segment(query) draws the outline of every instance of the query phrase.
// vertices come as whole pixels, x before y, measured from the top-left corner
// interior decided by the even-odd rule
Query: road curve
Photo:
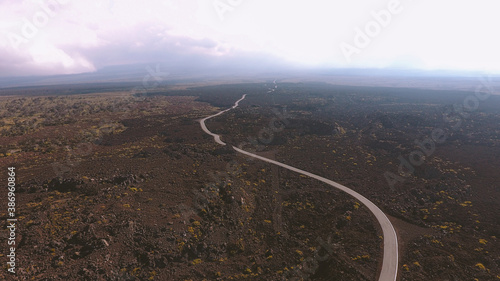
[[[235,103],[232,107],[225,110],[219,112],[215,114],[199,120],[201,126],[204,132],[214,137],[215,142],[222,145],[226,145],[226,143],[222,142],[220,136],[209,131],[207,127],[206,126],[205,121],[211,118],[215,117],[224,113],[232,109],[236,108],[239,104],[239,102],[243,100],[246,96],[246,94],[244,94],[239,100],[235,102]]]
[[[233,149],[238,152],[257,159],[282,167],[291,171],[311,177],[323,182],[333,187],[343,191],[351,195],[367,207],[374,215],[382,228],[383,236],[384,248],[382,265],[382,269],[379,276],[378,281],[396,281],[398,266],[398,241],[395,229],[385,214],[372,202],[362,195],[353,190],[333,181],[306,171],[260,156],[243,150],[237,147],[233,146]],[[208,134],[213,136],[216,142],[222,145],[226,145],[226,143],[222,142],[219,135],[213,133],[208,130],[205,124],[206,120],[224,113],[232,109],[236,108],[239,104],[246,96],[246,93],[242,98],[235,102],[234,106],[230,108],[213,115],[200,120],[200,124],[203,130]]]

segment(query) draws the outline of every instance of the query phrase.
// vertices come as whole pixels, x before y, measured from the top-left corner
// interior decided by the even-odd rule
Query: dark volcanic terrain
[[[394,88],[335,86],[319,83],[280,83],[276,85],[271,82],[199,87],[182,90],[157,89],[145,96],[134,96],[120,88],[114,92],[102,85],[95,85],[84,95],[57,87],[53,97],[49,86],[32,95],[0,97],[0,165],[6,183],[7,167],[15,166],[17,175],[17,273],[14,280],[375,280],[380,269],[383,241],[379,227],[367,209],[350,197],[317,181],[259,161],[250,159],[218,144],[201,130],[198,120],[230,106],[246,92],[247,98],[235,109],[208,121],[207,126],[226,142],[339,182],[366,196],[390,216],[400,238],[400,280],[500,280],[499,172],[500,158],[500,97],[492,96],[480,102],[478,109],[463,111],[458,106],[475,93]],[[7,197],[0,198],[3,241],[7,239]],[[445,133],[445,141],[419,145],[437,130]],[[3,243],[1,257],[6,260],[7,243]],[[17,89],[13,94],[23,93],[30,89]],[[3,270],[0,277],[13,279]]]

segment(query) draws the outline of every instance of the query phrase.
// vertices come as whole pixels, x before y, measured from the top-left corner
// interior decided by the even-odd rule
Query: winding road
[[[260,160],[276,165],[300,174],[314,178],[351,195],[367,207],[374,215],[382,228],[384,245],[382,268],[379,276],[378,281],[396,281],[397,277],[398,263],[398,241],[395,229],[383,211],[372,202],[362,195],[351,189],[331,180],[325,178],[303,170],[275,161],[246,151],[234,146],[232,146],[235,151]],[[220,136],[209,131],[204,122],[209,119],[217,116],[237,107],[241,101],[245,99],[246,95],[245,93],[240,100],[235,102],[234,106],[218,113],[205,118],[199,121],[202,128],[206,133],[214,137],[214,139],[218,144],[227,145],[221,140]]]
[[[239,102],[243,100],[246,96],[246,94],[244,94],[239,100],[235,102],[235,103],[232,107],[205,118],[204,118],[200,120],[200,124],[203,130],[204,131],[208,134],[214,137],[215,142],[222,145],[226,145],[226,143],[222,142],[219,135],[213,133],[208,130],[205,124],[205,121],[208,119],[215,117],[224,113],[232,109],[236,108],[239,104]]]

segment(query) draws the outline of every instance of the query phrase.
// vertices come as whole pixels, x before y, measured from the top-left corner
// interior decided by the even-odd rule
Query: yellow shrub
[[[486,270],[485,266],[481,263],[477,263],[475,266],[482,270]]]

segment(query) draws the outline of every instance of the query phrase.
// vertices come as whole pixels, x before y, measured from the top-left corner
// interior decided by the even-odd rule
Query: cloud
[[[445,0],[439,2],[400,0],[403,10],[399,15],[393,15],[390,23],[360,53],[353,56],[352,62],[347,62],[339,46],[343,41],[353,45],[356,27],[363,29],[373,18],[373,12],[386,8],[390,0],[363,0],[352,2],[326,0],[309,2],[296,2],[284,0],[268,1],[261,0],[243,1],[215,0],[146,0],[141,1],[129,0],[85,1],[81,0],[0,0],[0,76],[63,74],[91,71],[112,65],[157,62],[164,62],[183,68],[232,65],[243,68],[245,64],[254,69],[261,61],[263,70],[272,65],[273,59],[278,66],[284,61],[293,62],[296,66],[349,67],[377,68],[394,66],[435,69],[500,69],[499,41],[487,27],[500,24],[500,18],[495,15],[497,4],[491,0],[478,0],[481,5]],[[214,7],[214,1],[219,1],[233,6],[224,12],[224,20],[220,19],[219,14]]]
[[[100,36],[99,40],[101,44],[94,46],[83,47],[79,45],[69,45],[62,47],[65,51],[73,55],[78,55],[87,58],[97,69],[107,65],[111,65],[130,64],[148,62],[175,60],[185,57],[203,55],[217,55],[217,42],[206,38],[200,39],[195,39],[183,36],[173,36],[168,34],[168,30],[158,26],[153,26],[144,24],[128,28],[127,30],[121,30],[106,32]]]
[[[158,5],[137,6],[137,2],[125,3],[133,6],[127,8],[123,2],[113,4],[111,10],[101,5],[85,5],[75,0],[63,5],[57,6],[55,1],[50,8],[51,13],[46,24],[38,25],[33,15],[48,13],[42,6],[26,2],[4,1],[8,10],[15,11],[16,16],[10,15],[5,22],[3,30],[4,40],[0,40],[0,76],[16,76],[66,74],[93,71],[110,65],[125,65],[158,62],[182,69],[201,69],[209,66],[239,64],[234,61],[239,53],[243,62],[249,53],[218,40],[203,36],[195,22],[188,25],[186,21],[193,20],[193,14],[186,13],[186,8],[196,12],[196,1],[172,6],[172,2],[152,1]],[[163,15],[158,10],[168,8]],[[178,25],[184,21],[187,25]],[[264,56],[257,52],[256,56]],[[4,10],[0,15],[7,14]],[[133,9],[139,9],[134,14]]]

